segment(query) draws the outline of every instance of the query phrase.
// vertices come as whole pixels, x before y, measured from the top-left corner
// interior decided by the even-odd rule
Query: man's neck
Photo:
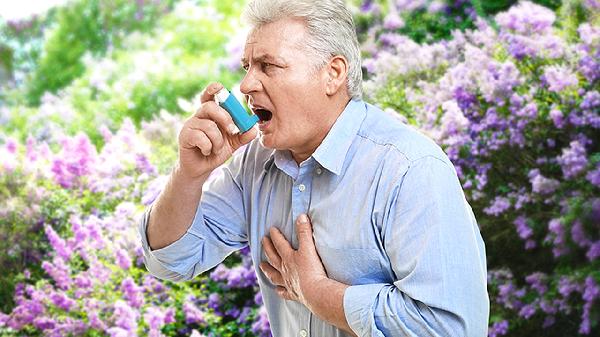
[[[345,95],[341,96],[337,96],[336,98],[331,98],[335,100],[332,105],[331,111],[335,111],[337,113],[332,114],[330,119],[321,130],[323,131],[315,137],[312,145],[304,149],[305,150],[295,151],[294,149],[290,149],[291,154],[293,158],[296,162],[299,165],[310,157],[316,150],[320,146],[322,142],[329,133],[331,129],[350,101],[349,95]]]

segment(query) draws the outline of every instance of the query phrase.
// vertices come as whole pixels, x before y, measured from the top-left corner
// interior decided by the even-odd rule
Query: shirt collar
[[[350,100],[343,112],[340,115],[322,142],[312,156],[322,167],[337,175],[341,173],[346,156],[351,145],[366,115],[366,108],[365,103],[361,100]]]
[[[366,104],[361,100],[350,100],[324,139],[315,151],[312,156],[322,167],[337,175],[340,174],[348,151],[366,115]],[[289,157],[289,151],[276,150],[271,153],[270,158],[264,163],[264,169],[268,171],[275,161],[279,161]]]

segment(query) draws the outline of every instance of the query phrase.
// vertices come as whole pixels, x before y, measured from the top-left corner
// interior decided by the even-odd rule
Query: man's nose
[[[256,77],[254,70],[250,68],[243,78],[241,83],[240,84],[240,90],[242,94],[247,95],[260,90],[261,88],[261,84],[260,82]]]

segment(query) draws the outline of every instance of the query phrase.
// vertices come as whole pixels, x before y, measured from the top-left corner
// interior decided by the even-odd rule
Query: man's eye
[[[243,64],[242,67],[246,72],[248,71],[249,67],[249,65],[247,64]]]

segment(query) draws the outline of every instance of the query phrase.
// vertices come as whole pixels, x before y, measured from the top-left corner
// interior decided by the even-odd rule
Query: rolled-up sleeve
[[[354,285],[347,289],[344,296],[344,307],[346,318],[352,330],[360,336],[457,336],[486,337],[489,312],[489,302],[487,293],[485,248],[476,222],[470,207],[466,201],[454,169],[448,161],[430,155],[412,162],[407,171],[402,175],[387,204],[387,215],[381,227],[383,245],[392,267],[395,279],[393,283]]]
[[[142,245],[145,265],[149,272],[159,278],[174,281],[183,281],[191,279],[222,262],[229,254],[246,246],[247,242],[247,234],[241,183],[243,169],[242,165],[243,154],[235,156],[228,164],[216,170],[204,187],[201,199],[191,226],[182,237],[168,246],[157,250],[151,250],[148,243],[146,230],[149,216],[152,206],[149,206],[139,224],[139,233]]]

